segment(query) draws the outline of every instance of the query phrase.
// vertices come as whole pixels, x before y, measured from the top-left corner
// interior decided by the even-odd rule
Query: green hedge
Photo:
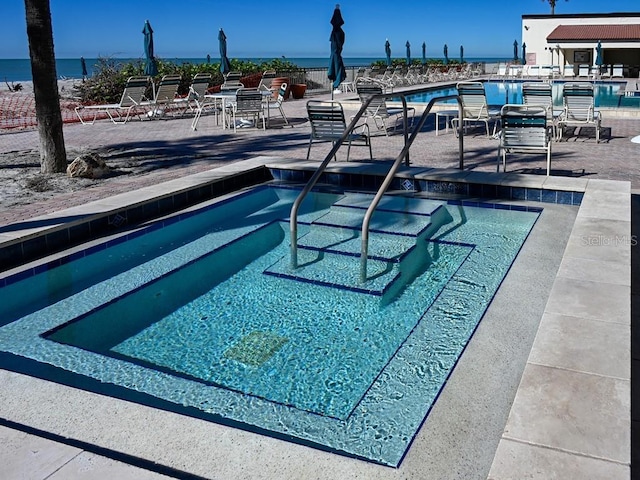
[[[99,58],[94,68],[93,75],[80,84],[75,86],[75,95],[85,104],[93,103],[104,104],[119,102],[127,79],[131,76],[144,75],[144,60],[140,59],[132,62],[123,62],[110,58]],[[157,83],[164,75],[175,74],[181,75],[181,83],[178,91],[178,95],[185,95],[188,91],[192,79],[196,73],[212,73],[212,86],[223,84],[224,80],[219,68],[220,63],[193,63],[185,62],[180,64],[156,58],[158,73],[153,80]],[[246,76],[262,73],[267,70],[274,70],[278,72],[288,72],[300,70],[294,63],[280,59],[275,59],[259,63],[235,59],[230,59],[231,70],[240,71]]]

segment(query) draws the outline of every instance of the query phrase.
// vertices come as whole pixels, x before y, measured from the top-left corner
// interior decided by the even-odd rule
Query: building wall
[[[624,14],[609,14],[600,16],[592,14],[578,15],[522,15],[522,43],[526,44],[527,64],[550,65],[556,65],[575,64],[577,73],[577,64],[586,64],[593,65],[596,55],[596,42],[559,42],[548,45],[546,37],[559,25],[579,25],[640,24],[640,13],[626,13]],[[604,64],[621,63],[627,65],[640,65],[640,42],[612,42],[602,41],[603,57]]]

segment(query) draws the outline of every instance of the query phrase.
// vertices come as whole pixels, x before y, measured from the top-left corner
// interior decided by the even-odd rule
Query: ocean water
[[[32,80],[31,68],[29,59],[0,59],[0,82],[23,82]],[[56,67],[58,78],[81,78],[82,74],[80,58],[61,58],[56,60]],[[308,57],[302,58],[286,58],[286,60],[304,68],[328,68],[329,60],[328,56],[324,58],[314,58]],[[384,57],[345,57],[344,62],[347,67],[369,66],[373,61],[384,60]],[[206,58],[163,58],[162,60],[178,63],[206,63]],[[506,61],[506,58],[490,58],[469,58],[464,60],[471,62],[491,62]],[[90,77],[98,60],[94,58],[85,58],[88,73]],[[273,59],[256,57],[241,59],[259,63]],[[141,60],[143,58],[117,58],[113,60],[124,63]],[[211,63],[218,63],[219,59],[211,57]]]

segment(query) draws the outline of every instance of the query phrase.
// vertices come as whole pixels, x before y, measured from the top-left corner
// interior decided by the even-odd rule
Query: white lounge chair
[[[566,64],[563,69],[563,73],[562,74],[564,78],[574,78],[575,76],[574,65],[570,64]]]
[[[589,77],[590,73],[590,66],[585,64],[580,64],[578,70],[578,77],[587,78]]]
[[[160,81],[154,96],[153,100],[141,102],[141,106],[150,107],[149,115],[153,117],[159,114],[162,107],[169,108],[174,105],[175,100],[181,80],[181,75],[164,75]]]
[[[563,89],[563,99],[564,109],[558,121],[559,138],[562,138],[564,127],[571,126],[582,127],[588,125],[594,126],[596,131],[596,141],[598,144],[600,139],[601,119],[601,113],[595,108],[594,97],[594,86],[590,83],[566,83]]]
[[[490,109],[487,101],[483,82],[459,82],[456,86],[458,94],[461,98],[463,109],[463,118],[456,117],[452,119],[451,123],[456,135],[461,125],[463,128],[466,123],[484,123],[486,128],[486,133],[489,137],[489,122],[494,121],[493,135],[495,135],[499,119],[500,109]]]
[[[149,76],[133,76],[128,78],[122,95],[119,103],[114,104],[92,105],[81,105],[75,108],[75,111],[82,124],[94,124],[98,114],[103,111],[110,118],[113,123],[120,124],[125,124],[129,119],[132,113],[139,115],[139,111],[142,103],[146,100],[145,96],[151,81]],[[86,122],[80,113],[83,110],[90,110],[94,112],[93,118],[90,122]]]
[[[389,136],[389,131],[387,126],[387,122],[390,118],[394,119],[393,127],[392,131],[395,132],[398,124],[397,118],[404,119],[404,112],[403,108],[388,108],[386,102],[386,98],[379,96],[383,93],[380,85],[368,84],[358,84],[356,88],[361,101],[364,104],[369,98],[373,97],[367,108],[365,115],[365,122],[372,118],[378,130],[384,130],[385,134]],[[412,124],[415,113],[415,107],[407,107],[407,125]]]
[[[546,175],[550,175],[551,152],[552,144],[547,125],[547,117],[545,108],[541,106],[512,104],[507,104],[502,107],[500,114],[502,127],[499,136],[498,159],[497,170],[500,171],[500,161],[502,160],[503,169],[506,173],[506,158],[508,153],[544,153],[546,157]]]
[[[612,78],[624,78],[624,74],[623,73],[624,69],[622,64],[614,64],[612,68]]]

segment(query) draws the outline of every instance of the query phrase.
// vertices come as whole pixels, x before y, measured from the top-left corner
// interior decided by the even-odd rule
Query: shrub
[[[127,80],[131,76],[144,75],[144,59],[136,60],[132,62],[123,62],[110,58],[98,58],[93,75],[84,82],[75,86],[75,95],[79,97],[82,103],[96,103],[103,104],[119,102]],[[174,62],[156,58],[158,74],[154,79],[157,83],[163,75],[176,74],[181,75],[181,83],[177,93],[184,96],[187,92],[192,79],[196,73],[210,73],[212,77],[212,85],[222,85],[224,78],[219,69],[220,63],[195,63],[185,62],[178,64]],[[246,76],[260,74],[266,70],[274,70],[278,72],[294,72],[300,70],[294,63],[280,59],[275,59],[259,63],[236,59],[230,59],[231,70],[240,71]],[[152,96],[149,91],[147,97]]]

